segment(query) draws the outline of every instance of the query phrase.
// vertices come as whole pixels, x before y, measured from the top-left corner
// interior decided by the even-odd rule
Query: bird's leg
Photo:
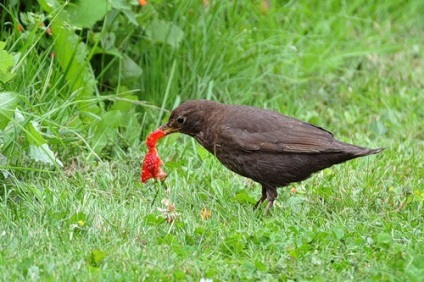
[[[264,211],[264,214],[268,213],[269,209],[271,209],[275,200],[278,196],[278,193],[276,187],[271,186],[267,186],[266,189],[266,197],[268,201],[268,203]]]
[[[264,201],[267,197],[267,192],[266,192],[267,190],[265,186],[262,186],[262,195],[261,197],[257,202],[254,207],[254,210],[256,210],[263,201],[264,203]]]

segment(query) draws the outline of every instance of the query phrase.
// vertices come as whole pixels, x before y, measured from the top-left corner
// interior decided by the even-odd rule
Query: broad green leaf
[[[148,215],[144,217],[144,220],[147,225],[152,226],[159,225],[163,223],[164,222],[164,218],[156,215],[154,214],[148,214]]]
[[[93,249],[91,253],[88,260],[89,264],[94,267],[99,267],[103,261],[107,254],[107,253],[97,249]]]
[[[38,0],[38,2],[43,9],[50,14],[53,14],[55,10],[56,11],[63,11],[61,5],[58,1],[54,0]],[[60,16],[63,18],[63,15]]]
[[[45,164],[54,165],[56,164],[63,168],[63,163],[56,157],[54,152],[51,150],[38,127],[38,124],[34,122],[29,122],[26,126],[27,139],[29,144],[29,149],[28,153],[30,157],[36,161],[41,162]]]
[[[126,78],[131,78],[138,77],[142,74],[142,70],[140,66],[129,57],[128,55],[124,54],[123,56],[121,73],[121,77]]]
[[[114,65],[115,67],[111,68],[108,72],[108,76],[111,83],[114,84],[118,84],[120,80],[121,81],[126,81],[126,86],[131,81],[137,80],[137,82],[139,78],[142,73],[142,68],[126,54],[123,54],[119,64],[117,61]]]
[[[129,1],[123,0],[113,0],[115,1],[110,1],[110,5],[117,10],[127,10],[131,9],[132,6],[127,2]]]
[[[195,234],[201,236],[205,234],[206,230],[204,227],[200,226],[199,226],[195,228],[194,233]]]
[[[138,26],[139,25],[135,16],[134,12],[130,10],[125,10],[127,9],[121,11],[123,12],[123,13],[127,18],[130,22],[136,26]]]
[[[383,232],[382,232],[377,235],[377,242],[381,244],[388,245],[392,243],[393,242],[393,238],[391,234]]]
[[[172,234],[166,234],[166,235],[158,237],[157,240],[158,243],[160,244],[169,245],[178,244],[178,239]],[[163,223],[163,220],[162,221]]]
[[[77,93],[77,99],[82,101],[78,104],[82,112],[90,112],[90,114],[95,114],[99,113],[99,108],[95,105],[87,101],[93,97],[96,87],[96,80],[89,60],[87,46],[81,40],[71,27],[73,22],[69,23],[69,13],[59,8],[60,4],[54,0],[37,0],[46,12],[53,13],[56,11],[61,11],[50,24],[54,41],[54,48],[56,55],[56,59],[65,74],[66,81],[73,92]],[[92,2],[90,1],[79,1],[82,2]]]
[[[11,68],[12,67],[14,63],[13,60],[13,56],[11,56],[8,52],[4,50],[0,50],[0,72],[3,73],[4,73],[8,72],[9,68]]]
[[[0,130],[4,130],[12,117],[13,117],[14,111],[18,103],[19,99],[18,94],[13,92],[1,92],[0,95]]]
[[[9,54],[6,50],[3,50],[5,46],[5,42],[0,41],[0,82],[5,83],[11,80],[16,74],[10,72],[10,68],[14,65],[14,61],[13,56]]]
[[[123,95],[118,97],[128,100],[128,101],[120,100],[115,101],[112,107],[111,106],[111,110],[118,110],[122,112],[123,113],[128,113],[134,106],[134,104],[129,101],[132,101],[137,101],[138,97],[135,95]]]
[[[45,164],[52,165],[58,164],[61,167],[63,167],[63,163],[56,157],[53,151],[49,148],[48,143],[47,145],[46,143],[39,146],[35,145],[29,145],[29,150],[28,154],[33,160],[41,162]]]
[[[92,148],[95,153],[99,154],[102,150],[115,135],[116,137],[117,129],[121,121],[122,115],[120,111],[115,110],[107,112],[103,115],[101,120],[95,125],[94,134],[90,141]]]
[[[184,32],[176,25],[170,22],[166,22],[161,20],[154,19],[151,23],[146,29],[146,33],[147,37],[154,42],[161,43],[165,43],[170,45],[174,47],[178,47],[184,36]]]
[[[87,46],[83,43],[79,41],[79,37],[73,32],[57,21],[52,24],[53,36],[56,38],[55,43],[56,58],[63,71],[66,71],[65,76],[70,86],[73,91],[78,91],[78,99],[87,99],[92,97],[94,93],[96,82],[94,77],[87,57],[88,55]],[[90,111],[91,106],[86,103],[80,103],[81,107],[84,107],[86,111]]]
[[[102,19],[111,8],[111,7],[107,0],[92,0],[90,1],[71,1],[65,8],[68,13],[71,24],[80,28],[89,28],[93,26],[96,22]]]
[[[139,137],[141,133],[142,128],[138,119],[138,114],[134,108],[124,114],[120,125],[126,129],[124,133],[123,132],[124,139],[128,144],[132,144],[134,145],[139,143],[140,142]]]
[[[240,192],[238,192],[235,196],[236,201],[240,203],[252,203],[252,204],[256,203],[256,200],[248,194],[246,192],[242,191]]]
[[[87,216],[84,212],[78,212],[74,214],[73,214],[70,219],[70,223],[73,224],[71,223],[76,223],[81,220],[86,222]]]
[[[41,132],[37,129],[38,125],[37,124],[33,122],[29,122],[26,126],[27,132],[27,137],[29,144],[37,146],[40,146],[46,143],[46,141],[41,134]]]
[[[93,55],[101,54],[105,54],[118,57],[118,58],[122,58],[122,54],[121,53],[117,48],[113,47],[109,49],[105,49],[98,46],[97,47],[93,49]]]
[[[223,240],[221,244],[221,250],[226,253],[231,253],[236,254],[242,252],[243,250],[246,246],[246,242],[244,236],[238,233],[237,233],[230,235]]]
[[[101,33],[97,35],[100,37],[101,47],[107,50],[113,48],[114,48],[116,41],[116,36],[114,32],[106,32],[102,35]]]
[[[339,240],[343,239],[345,235],[344,231],[343,230],[338,228],[334,228],[333,231],[333,233],[336,239]]]

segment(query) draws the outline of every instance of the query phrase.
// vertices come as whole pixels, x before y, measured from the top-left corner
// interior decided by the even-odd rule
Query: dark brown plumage
[[[271,207],[278,195],[276,188],[288,185],[289,183],[301,181],[311,176],[311,174],[339,163],[359,157],[378,153],[383,149],[370,149],[349,144],[336,140],[331,133],[324,129],[278,113],[248,106],[226,105],[206,100],[191,100],[174,109],[167,123],[160,128],[167,134],[174,132],[179,132],[192,136],[205,148],[219,159],[221,163],[231,170],[241,175],[252,179],[262,185],[262,196],[255,206],[256,209],[266,198],[268,201],[267,210]]]

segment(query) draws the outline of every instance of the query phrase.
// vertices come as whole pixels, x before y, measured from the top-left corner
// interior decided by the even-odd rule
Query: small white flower
[[[175,206],[171,201],[167,199],[164,199],[161,201],[162,207],[157,207],[158,211],[160,211],[161,212],[163,217],[170,223],[174,221],[176,218],[180,216],[180,214],[176,212],[176,210]]]

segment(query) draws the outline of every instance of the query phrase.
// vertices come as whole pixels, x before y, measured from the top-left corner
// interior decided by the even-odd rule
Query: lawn
[[[226,1],[150,1],[142,8],[135,3],[109,8],[88,24],[58,2],[38,0],[19,6],[15,0],[0,7],[0,281],[199,281],[203,278],[218,281],[420,281],[424,278],[424,110],[424,34],[423,1],[415,0],[375,4],[368,1],[278,1]],[[170,111],[183,100],[205,98],[231,104],[245,104],[277,111],[326,128],[342,141],[372,148],[385,147],[382,153],[354,160],[322,171],[305,181],[279,189],[279,197],[269,215],[252,209],[260,195],[260,185],[225,169],[218,160],[188,136],[173,134],[159,141],[158,150],[168,176],[163,183],[140,183],[140,164],[147,150],[144,141],[148,133],[167,121]]]

